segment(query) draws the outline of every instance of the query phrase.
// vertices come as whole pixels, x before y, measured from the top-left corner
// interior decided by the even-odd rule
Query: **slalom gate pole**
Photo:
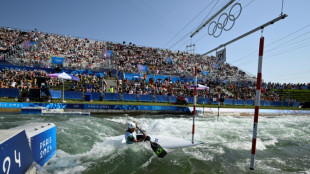
[[[63,92],[62,98],[63,100],[62,101],[64,104],[64,79],[62,79],[63,87],[63,89],[62,94]]]
[[[197,95],[197,65],[195,65],[195,72],[194,76],[195,74],[194,89],[194,98],[193,113],[193,119],[192,134],[192,144],[194,144],[194,140],[195,128],[195,119],[196,111]]]
[[[257,129],[258,124],[259,110],[260,103],[261,87],[262,69],[262,65],[264,46],[264,38],[263,35],[260,39],[259,52],[258,67],[257,80],[256,93],[255,104],[254,123],[253,128],[252,147],[251,154],[250,169],[253,170],[254,170],[254,164],[256,148]]]

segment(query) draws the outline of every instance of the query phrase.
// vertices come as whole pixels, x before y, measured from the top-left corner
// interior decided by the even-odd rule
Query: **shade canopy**
[[[48,77],[57,78],[67,80],[71,80],[80,81],[80,79],[79,78],[72,75],[68,74],[64,72],[60,73],[50,74],[48,74]]]
[[[197,90],[207,90],[210,88],[206,86],[204,86],[206,85],[197,84]],[[195,85],[190,85],[192,86],[187,86],[187,89],[194,89]]]

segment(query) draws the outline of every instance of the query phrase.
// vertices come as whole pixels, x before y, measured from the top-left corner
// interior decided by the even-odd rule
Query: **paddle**
[[[146,139],[150,142],[151,146],[151,147],[155,154],[160,158],[164,158],[167,154],[167,153],[160,145],[155,142],[153,142],[149,139]],[[144,134],[144,133],[138,126],[137,128]]]

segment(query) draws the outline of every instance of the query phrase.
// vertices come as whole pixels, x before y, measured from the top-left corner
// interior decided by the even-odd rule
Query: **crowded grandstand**
[[[236,67],[224,62],[215,68],[215,57],[203,56],[182,51],[173,51],[166,49],[139,46],[132,43],[117,43],[91,40],[86,38],[80,38],[40,32],[36,29],[32,31],[24,31],[16,29],[4,28],[0,29],[0,60],[1,64],[0,81],[0,88],[13,88],[18,90],[19,98],[23,95],[22,101],[29,100],[28,94],[31,89],[37,89],[48,88],[51,92],[46,95],[51,95],[49,99],[56,98],[55,93],[62,88],[62,84],[60,80],[56,78],[50,78],[47,74],[64,71],[79,78],[81,81],[65,81],[65,91],[77,92],[81,96],[87,93],[93,93],[93,96],[99,95],[98,100],[109,99],[105,97],[111,93],[120,94],[118,99],[122,100],[123,96],[134,95],[138,98],[147,95],[168,97],[162,102],[175,102],[178,96],[185,97],[190,104],[192,102],[193,90],[189,87],[194,84],[194,69],[195,61],[197,61],[198,75],[198,83],[207,87],[198,91],[198,97],[204,100],[198,100],[198,103],[212,103],[215,99],[222,98],[228,101],[238,100],[247,101],[253,101],[255,97],[256,77],[245,72]],[[261,101],[294,103],[298,100],[297,102],[306,102],[295,98],[288,93],[282,93],[291,89],[309,90],[310,84],[283,84],[271,82],[263,82],[262,86]],[[13,97],[11,96],[6,96],[5,93],[0,95],[3,97]],[[61,63],[53,61],[59,59]]]

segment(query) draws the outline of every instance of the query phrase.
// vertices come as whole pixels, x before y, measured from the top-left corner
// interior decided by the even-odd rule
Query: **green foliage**
[[[298,102],[310,102],[310,90],[294,90],[291,89],[287,90],[277,90],[276,93],[280,95],[281,101],[285,101],[287,99],[294,99]]]

